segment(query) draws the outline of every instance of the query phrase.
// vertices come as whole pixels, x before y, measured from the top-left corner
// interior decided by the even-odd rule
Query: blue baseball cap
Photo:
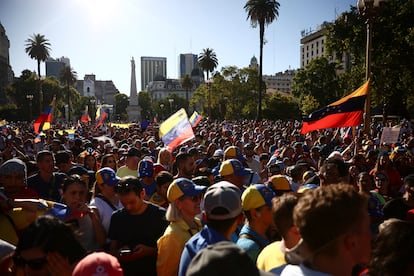
[[[95,178],[96,176],[96,182],[99,184],[103,184],[114,187],[119,181],[120,179],[120,177],[118,177],[113,169],[108,167],[106,167],[99,169],[96,173]]]
[[[140,161],[138,167],[138,177],[152,177],[154,174],[153,166],[153,162],[147,159],[144,159]]]
[[[206,186],[196,185],[192,180],[185,178],[177,178],[172,182],[168,188],[167,193],[167,197],[170,203],[177,199],[183,196],[193,196],[198,195],[205,191],[207,188]]]

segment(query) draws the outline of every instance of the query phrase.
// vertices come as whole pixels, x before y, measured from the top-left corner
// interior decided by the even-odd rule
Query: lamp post
[[[365,24],[367,29],[366,48],[366,80],[370,79],[371,71],[371,55],[372,39],[372,35],[373,21],[378,11],[382,6],[386,0],[358,0],[357,5],[359,12],[366,20]],[[365,106],[364,129],[366,134],[369,135],[370,131],[370,125],[371,121],[370,114],[370,94],[368,90]]]
[[[173,98],[169,98],[168,101],[169,101],[171,114],[173,113],[173,107],[174,99]]]
[[[29,101],[29,120],[31,123],[32,119],[32,101],[34,97],[32,94],[28,94],[27,96],[26,94],[26,97]]]
[[[210,120],[211,117],[211,98],[210,87],[213,82],[214,82],[213,79],[210,79],[206,80],[206,81],[208,92],[208,116]]]
[[[163,111],[164,105],[162,102],[160,105],[161,112],[160,116],[161,115],[160,117],[162,118],[160,118],[162,121],[163,117]]]
[[[93,99],[90,99],[90,101],[92,109],[92,119],[90,120],[94,121],[95,115],[95,105],[96,101],[95,98],[91,98]]]

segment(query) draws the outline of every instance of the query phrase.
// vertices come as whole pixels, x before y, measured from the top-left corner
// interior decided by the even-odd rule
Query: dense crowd
[[[38,135],[34,134],[32,125],[20,122],[4,125],[0,137],[0,260],[0,275],[10,275],[148,275],[323,275],[410,275],[414,268],[414,132],[409,121],[397,122],[400,129],[398,140],[392,143],[383,143],[381,137],[384,126],[382,122],[372,123],[369,135],[361,129],[327,129],[300,135],[300,123],[293,121],[203,121],[193,128],[195,138],[170,151],[159,137],[157,124],[145,124],[145,129],[135,123],[122,128],[105,124],[97,128],[93,125],[76,125],[61,123]]]

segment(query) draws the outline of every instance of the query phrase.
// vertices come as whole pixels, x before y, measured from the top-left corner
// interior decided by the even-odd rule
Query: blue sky
[[[245,0],[17,0],[0,0],[0,20],[10,41],[10,62],[15,75],[19,76],[24,69],[37,71],[36,61],[29,58],[24,49],[25,40],[34,33],[44,34],[51,44],[51,57],[55,58],[63,56],[70,58],[72,68],[78,73],[78,79],[83,79],[85,74],[95,74],[98,80],[112,80],[121,93],[129,95],[131,70],[130,63],[131,57],[135,57],[136,63],[137,86],[140,90],[140,66],[139,61],[141,56],[154,56],[167,57],[167,78],[178,78],[178,55],[182,53],[200,54],[203,48],[213,48],[217,55],[219,63],[218,71],[224,66],[233,65],[244,67],[248,65],[252,56],[259,57],[259,31],[251,27],[244,9]],[[278,19],[267,27],[265,33],[266,44],[264,50],[263,73],[270,74],[299,67],[299,55],[301,31],[307,29],[315,30],[323,21],[332,21],[344,11],[349,10],[351,5],[356,5],[356,0],[279,0],[280,6]],[[45,74],[44,62],[41,68],[41,75]]]

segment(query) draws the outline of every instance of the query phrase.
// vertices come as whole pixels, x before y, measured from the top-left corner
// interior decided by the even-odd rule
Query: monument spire
[[[138,96],[136,82],[135,62],[133,57],[132,56],[131,63],[131,80],[130,89],[129,106],[127,107],[128,119],[130,121],[140,121],[141,109],[138,103]]]

